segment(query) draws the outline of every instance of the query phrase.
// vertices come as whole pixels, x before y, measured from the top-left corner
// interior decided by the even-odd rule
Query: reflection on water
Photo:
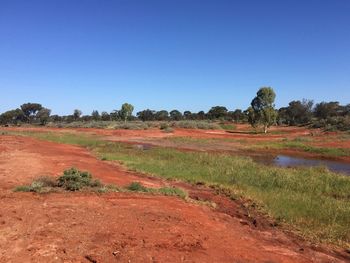
[[[336,172],[343,173],[347,175],[350,175],[350,164],[336,161],[323,160],[317,159],[309,159],[298,157],[294,157],[283,155],[279,155],[275,157],[266,157],[268,156],[262,157],[263,156],[257,157],[253,157],[254,160],[261,163],[270,164],[283,167],[293,167],[304,166],[308,167],[321,166],[327,167],[330,170]]]

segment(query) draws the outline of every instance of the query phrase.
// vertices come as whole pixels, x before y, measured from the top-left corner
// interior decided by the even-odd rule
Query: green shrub
[[[87,172],[82,172],[75,168],[73,168],[64,171],[63,175],[57,178],[57,179],[53,177],[47,176],[40,177],[36,179],[28,186],[19,186],[14,189],[15,192],[34,192],[41,193],[54,191],[56,189],[62,188],[68,191],[78,191],[84,188],[88,188],[95,189],[106,187],[107,190],[112,190],[112,187],[108,186],[104,186],[99,180],[92,179],[92,175]]]
[[[139,182],[133,182],[128,186],[126,188],[127,190],[135,192],[149,192],[149,189],[145,187]]]
[[[58,178],[58,186],[64,188],[65,190],[72,191],[76,191],[80,190],[85,187],[100,187],[101,185],[100,181],[96,180],[92,180],[92,176],[90,173],[86,172],[79,171],[79,170],[75,168],[71,168],[71,169],[64,171],[64,174]]]
[[[167,128],[162,131],[165,133],[170,133],[174,132],[174,129],[170,127]]]
[[[165,129],[169,128],[169,124],[164,122],[165,123],[161,123],[160,125],[160,129],[162,130],[166,130]]]

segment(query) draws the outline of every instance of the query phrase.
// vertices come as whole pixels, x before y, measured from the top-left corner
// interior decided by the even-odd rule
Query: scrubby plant
[[[149,192],[149,189],[145,187],[139,182],[133,182],[125,188],[127,189],[127,190],[135,192]]]
[[[51,191],[53,188],[58,186],[56,179],[52,177],[48,176],[43,176],[36,179],[28,186],[19,186],[14,189],[15,192],[35,192],[42,193]]]
[[[174,129],[170,127],[168,127],[162,130],[164,131],[162,132],[166,133],[170,133],[174,132]]]
[[[164,122],[160,124],[160,128],[161,130],[165,130],[165,129],[169,128],[169,124],[165,122]]]
[[[92,179],[92,175],[88,172],[85,171],[83,172],[75,168],[71,168],[71,169],[64,171],[64,174],[58,178],[58,186],[70,191],[76,191],[80,190],[85,187],[100,187],[101,185],[100,181],[98,180],[94,180]]]

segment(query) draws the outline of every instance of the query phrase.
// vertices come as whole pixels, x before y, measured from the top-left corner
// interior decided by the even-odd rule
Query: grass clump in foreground
[[[131,169],[156,175],[166,178],[178,179],[194,183],[201,182],[230,191],[236,195],[240,195],[245,198],[253,200],[261,205],[263,209],[276,219],[292,226],[309,239],[346,246],[350,246],[350,177],[342,176],[331,172],[323,168],[295,168],[291,169],[266,166],[253,162],[252,159],[223,154],[192,152],[182,152],[176,149],[164,148],[154,148],[144,151],[137,149],[121,143],[103,141],[96,137],[91,137],[79,145],[89,147],[97,154],[108,160],[116,160],[121,162]],[[80,135],[66,134],[65,142],[60,135],[51,134],[48,138],[52,141],[56,141],[68,143],[77,140]],[[44,139],[44,135],[39,135]]]
[[[103,187],[107,187],[98,180],[93,179],[91,174],[84,171],[80,171],[75,168],[73,168],[63,171],[63,175],[56,178],[48,176],[43,176],[36,179],[30,185],[26,186],[19,186],[14,189],[14,191],[19,192],[33,192],[42,193],[56,191],[60,190],[73,191],[79,191],[85,189],[94,190],[98,190]]]
[[[142,185],[141,183],[137,182],[132,182],[131,184],[126,187],[126,190],[134,192],[139,192],[150,193],[159,194],[167,196],[177,196],[183,199],[187,198],[187,193],[182,189],[175,187],[163,187],[158,189],[152,188],[148,188]]]
[[[176,196],[180,197],[184,199],[187,197],[187,193],[183,190],[179,188],[173,187],[165,187],[158,189],[152,188],[148,188],[144,186],[138,182],[133,182],[125,188],[121,188],[114,185],[106,185],[102,184],[99,180],[93,179],[91,174],[85,171],[80,171],[75,168],[71,168],[64,171],[63,175],[57,178],[52,177],[48,176],[43,176],[36,179],[29,185],[19,186],[14,189],[15,192],[26,192],[45,193],[54,192],[62,190],[69,191],[79,191],[83,190],[88,191],[92,191],[101,193],[112,192],[126,192],[126,191],[147,193],[156,194],[160,194],[168,196]]]

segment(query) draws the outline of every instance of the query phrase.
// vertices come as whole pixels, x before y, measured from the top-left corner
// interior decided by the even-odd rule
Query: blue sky
[[[285,106],[290,100],[306,98],[322,101],[336,100],[344,104],[350,101],[350,1],[346,0],[254,0],[237,1],[231,0],[60,0],[0,0],[0,112],[16,107],[25,102],[39,102],[52,109],[54,113],[67,114],[78,108],[88,115],[93,109],[110,111],[119,107],[125,101],[135,105],[136,111],[147,108],[170,110],[174,109],[195,111],[206,110],[215,105],[223,105],[231,109],[247,107],[260,86],[272,86],[277,93],[276,106]]]

